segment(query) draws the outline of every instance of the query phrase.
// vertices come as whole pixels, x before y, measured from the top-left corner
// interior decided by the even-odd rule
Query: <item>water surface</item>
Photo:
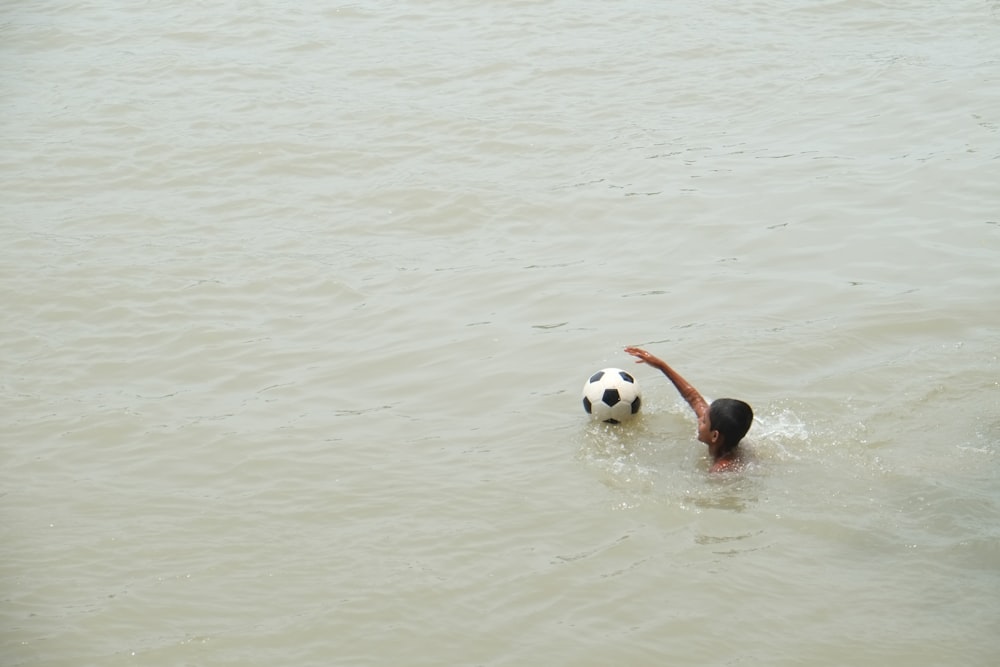
[[[762,2],[730,3],[378,3],[308,7],[286,2],[113,4],[7,3],[1,14],[0,276],[3,293],[0,655],[4,664],[575,665],[994,665],[998,657],[1000,381],[1000,195],[1000,10],[995,2]],[[670,361],[708,397],[744,397],[758,414],[746,446],[752,463],[742,475],[709,475],[691,414],[655,370],[631,366],[645,389],[641,418],[618,429],[588,423],[578,401],[581,384],[596,368],[631,364],[621,347],[641,344]]]

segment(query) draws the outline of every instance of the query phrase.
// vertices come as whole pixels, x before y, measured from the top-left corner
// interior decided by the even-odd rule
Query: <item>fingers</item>
[[[640,348],[632,347],[631,346],[624,348],[624,351],[629,354],[636,357],[636,363],[640,364],[647,363],[649,355],[648,353]]]

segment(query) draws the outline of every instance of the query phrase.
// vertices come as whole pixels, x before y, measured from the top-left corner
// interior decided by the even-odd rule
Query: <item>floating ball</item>
[[[640,411],[641,403],[641,388],[633,376],[625,371],[617,368],[606,368],[595,373],[588,379],[583,388],[583,406],[585,411],[596,419],[605,422],[615,424],[629,420]]]

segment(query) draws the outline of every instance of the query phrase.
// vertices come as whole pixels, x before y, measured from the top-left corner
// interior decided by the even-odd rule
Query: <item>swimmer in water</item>
[[[753,414],[751,406],[740,400],[724,398],[715,400],[709,405],[699,392],[678,373],[665,362],[641,348],[627,346],[624,351],[638,359],[637,363],[644,363],[660,370],[673,384],[680,394],[696,413],[698,420],[698,440],[706,444],[713,462],[709,471],[716,472],[738,468],[740,464],[740,454],[738,445],[749,429],[753,420]]]

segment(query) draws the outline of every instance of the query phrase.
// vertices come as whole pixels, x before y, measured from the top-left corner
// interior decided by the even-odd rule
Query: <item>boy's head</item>
[[[700,429],[699,438],[707,444],[711,444],[716,432],[721,439],[723,451],[730,451],[736,447],[749,430],[753,420],[753,414],[751,406],[742,400],[724,398],[713,401],[709,408],[708,415],[708,423]]]

